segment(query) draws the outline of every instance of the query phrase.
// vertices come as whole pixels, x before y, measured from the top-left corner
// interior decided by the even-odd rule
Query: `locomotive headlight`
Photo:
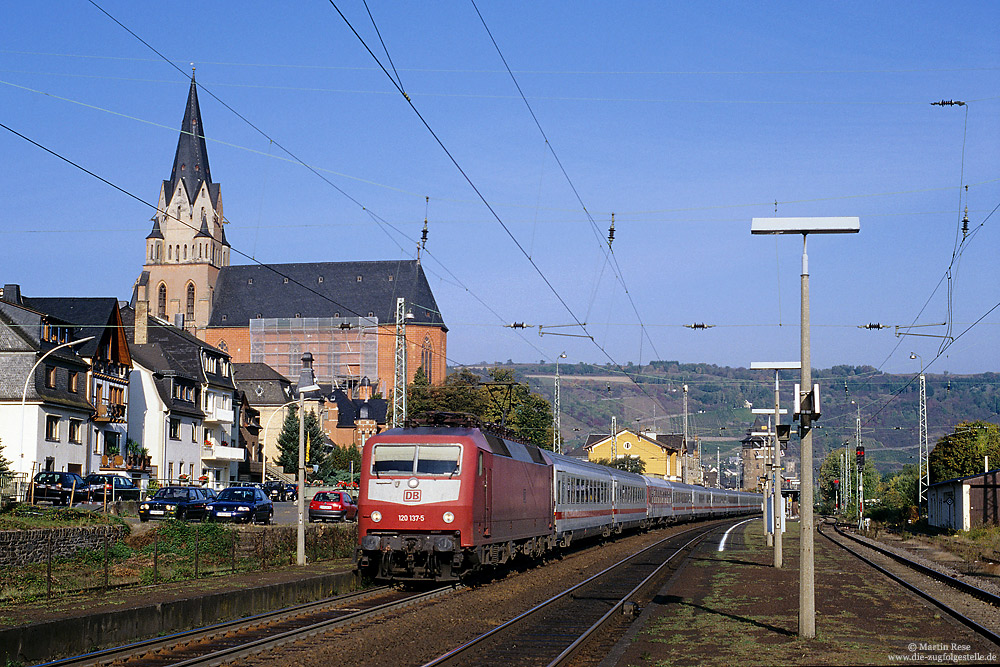
[[[416,477],[411,477],[407,482],[407,486],[412,489],[417,487],[419,485],[419,481]]]
[[[443,519],[445,523],[449,524],[453,522],[455,517],[453,513],[449,511],[443,514]]]
[[[378,523],[382,520],[382,516],[380,511],[376,510],[371,513],[371,519],[374,523]]]

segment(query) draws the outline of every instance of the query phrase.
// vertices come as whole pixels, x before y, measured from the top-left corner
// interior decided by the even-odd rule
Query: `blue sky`
[[[421,115],[489,204],[489,209],[329,2],[296,3],[275,13],[275,3],[175,3],[169,6],[102,0],[100,6],[180,68],[174,68],[88,2],[61,2],[58,11],[25,2],[9,7],[0,26],[0,122],[153,205],[162,179],[169,177],[192,62],[195,63],[213,178],[222,185],[228,237],[234,248],[263,262],[412,258],[425,215],[430,222],[424,265],[450,330],[449,363],[553,360],[564,349],[568,362],[648,362],[651,358],[745,366],[798,357],[800,238],[750,236],[753,216],[859,216],[861,234],[810,238],[813,366],[870,364],[888,372],[917,372],[919,363],[908,358],[918,352],[933,373],[1000,371],[1000,3],[968,2],[960,11],[942,3],[479,3],[479,9],[557,157],[556,163],[471,2],[368,3],[400,81]],[[152,209],[0,128],[0,279],[30,294],[128,297],[142,262]],[[393,72],[363,3],[336,4],[387,69]],[[514,321],[548,326],[583,322],[594,340],[515,331],[502,325]],[[937,359],[943,338],[896,336],[894,325],[949,323],[955,340]],[[615,212],[614,258],[609,262],[601,241]],[[961,217],[967,204],[971,233],[955,253]],[[949,326],[927,326],[913,331],[946,336]],[[282,146],[325,176],[321,179],[283,152]],[[876,332],[857,328],[872,321],[891,327]],[[967,105],[931,106],[937,99],[963,100]],[[706,331],[683,326],[697,322],[715,325]]]

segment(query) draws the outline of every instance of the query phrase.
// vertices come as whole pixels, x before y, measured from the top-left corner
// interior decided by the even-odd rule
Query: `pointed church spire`
[[[206,182],[211,186],[212,182],[210,172],[206,144],[198,100],[194,70],[192,70],[190,89],[174,160],[170,181],[171,193],[175,190],[179,181],[184,182],[189,202],[194,202],[202,182]],[[172,195],[168,193],[168,198]]]

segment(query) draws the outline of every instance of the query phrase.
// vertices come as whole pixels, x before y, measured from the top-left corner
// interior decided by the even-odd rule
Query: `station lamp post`
[[[801,234],[803,240],[801,282],[801,318],[800,333],[801,365],[800,394],[796,396],[801,444],[800,552],[799,619],[798,635],[804,638],[815,638],[815,581],[814,548],[812,420],[819,417],[818,385],[814,390],[811,375],[810,319],[809,300],[809,280],[807,240],[809,234],[857,233],[861,230],[858,217],[806,217],[802,218],[752,218],[751,234]]]
[[[780,446],[782,435],[779,428],[781,414],[788,412],[780,409],[779,398],[779,370],[795,370],[801,368],[801,362],[751,362],[750,369],[774,370],[774,446],[772,456],[772,501],[774,561],[774,567],[780,569],[783,564],[782,541],[782,534],[784,506],[781,493],[782,483]]]
[[[312,366],[314,356],[309,352],[305,352],[301,358],[302,364],[297,389],[298,393],[299,423],[298,478],[297,511],[298,518],[297,535],[297,565],[302,566],[306,565],[305,548],[305,506],[304,502],[305,490],[305,448],[304,397],[307,392],[314,392],[320,389],[316,382]]]

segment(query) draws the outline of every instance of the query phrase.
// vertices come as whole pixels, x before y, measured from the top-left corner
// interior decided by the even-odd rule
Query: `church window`
[[[432,366],[433,356],[433,351],[431,342],[429,337],[425,337],[422,348],[421,357],[421,364],[428,382],[432,384],[433,382]]]
[[[195,288],[193,284],[189,283],[187,287],[186,304],[186,318],[193,321],[195,316]]]
[[[186,261],[187,258],[187,248],[186,243],[183,248],[183,256]]]
[[[221,351],[228,352],[228,344],[223,340],[219,342],[218,347]]]
[[[158,289],[157,316],[162,319],[166,318],[167,290],[165,284],[161,283]]]
[[[203,256],[203,244],[199,244],[198,248],[199,258],[200,260]]]
[[[172,246],[169,246],[168,244],[168,260],[172,259]]]

